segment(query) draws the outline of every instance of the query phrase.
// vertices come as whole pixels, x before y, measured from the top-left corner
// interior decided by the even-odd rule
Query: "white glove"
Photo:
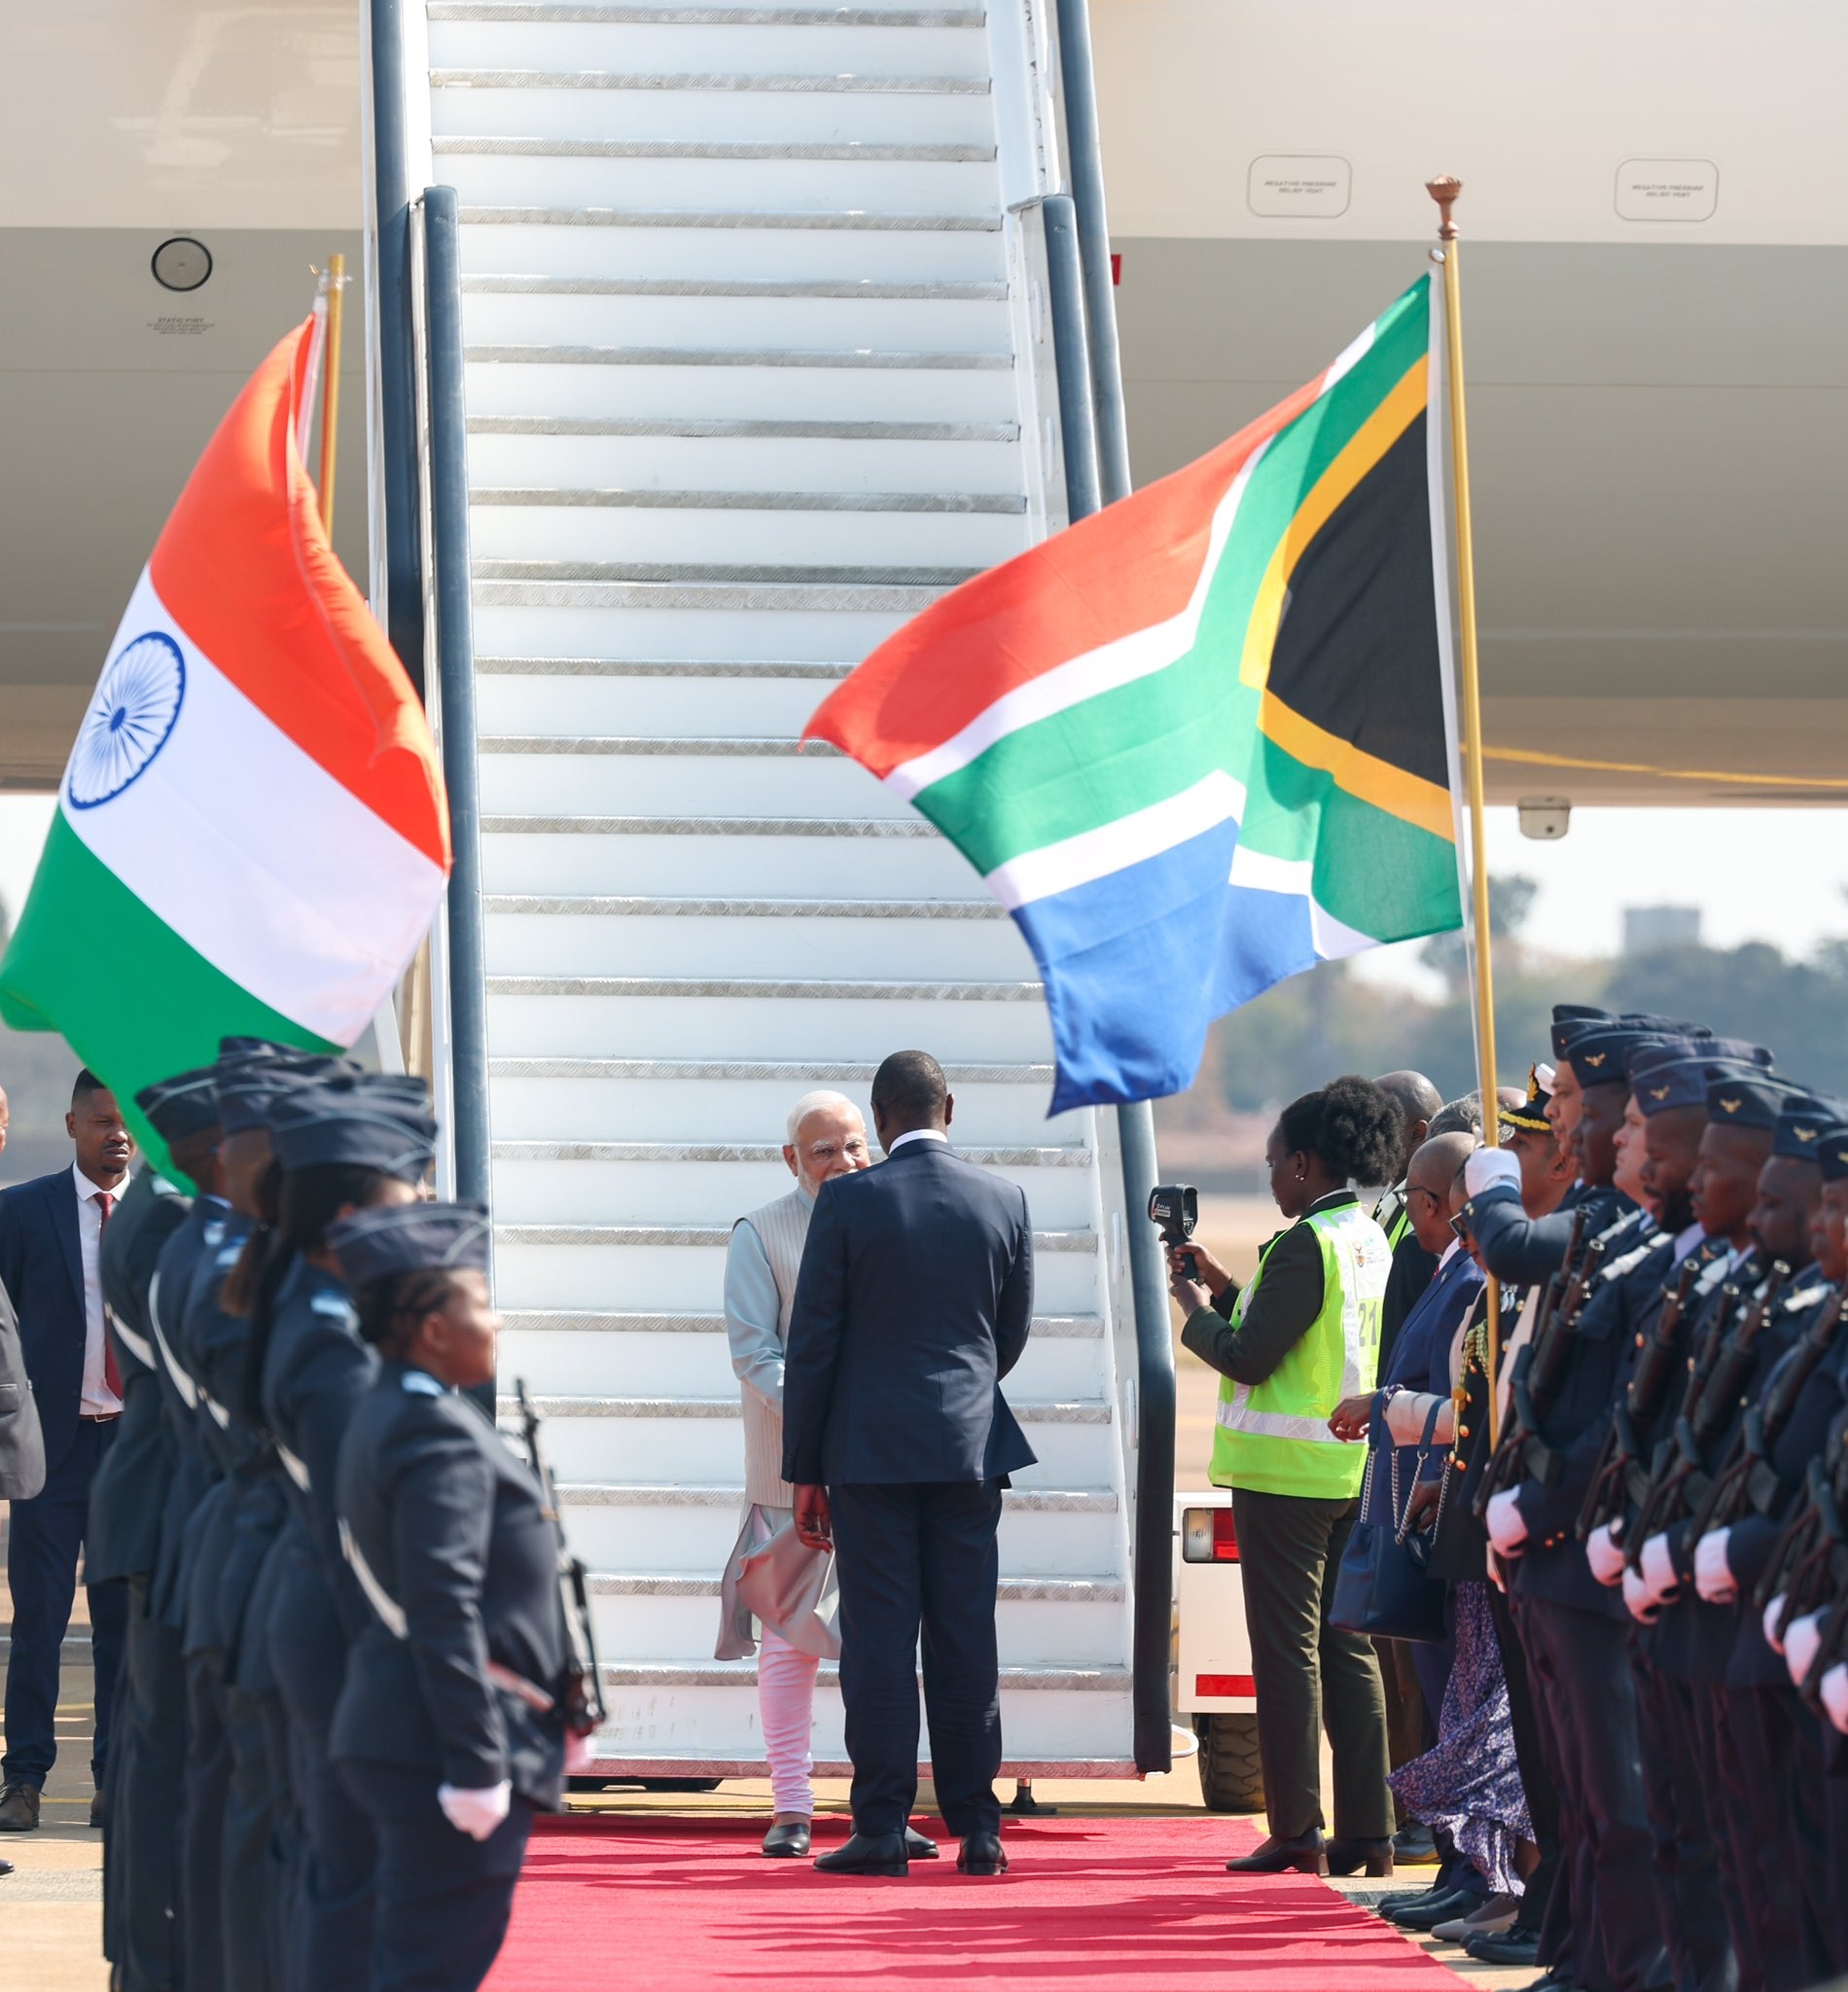
[[[1821,1684],[1821,1700],[1831,1724],[1840,1733],[1848,1734],[1848,1665],[1837,1662],[1824,1674]]]
[[[1646,1540],[1639,1560],[1643,1578],[1653,1604],[1661,1605],[1671,1601],[1678,1592],[1680,1583],[1665,1535],[1659,1533]]]
[[[439,1805],[453,1828],[479,1841],[485,1841],[507,1818],[511,1806],[512,1781],[504,1780],[490,1788],[465,1789],[444,1784],[438,1791]]]
[[[1505,1559],[1511,1559],[1520,1553],[1528,1538],[1528,1529],[1518,1508],[1519,1489],[1507,1489],[1491,1498],[1485,1515],[1487,1530],[1496,1551]]]
[[[1726,1548],[1730,1530],[1709,1531],[1698,1540],[1695,1551],[1695,1581],[1699,1596],[1709,1604],[1727,1605],[1738,1599],[1738,1585],[1728,1566]]]
[[[1632,1618],[1640,1624],[1653,1624],[1659,1616],[1659,1604],[1653,1597],[1644,1580],[1635,1572],[1625,1567],[1621,1579],[1623,1601]]]
[[[588,1770],[593,1761],[594,1734],[580,1735],[572,1732],[566,1732],[563,1769],[567,1776],[582,1774]]]
[[[1505,1185],[1518,1191],[1520,1183],[1519,1158],[1503,1149],[1478,1148],[1465,1160],[1465,1191],[1471,1198],[1479,1195],[1490,1188]]]
[[[1765,1607],[1761,1621],[1763,1633],[1768,1645],[1781,1655],[1785,1653],[1784,1640],[1780,1637],[1777,1627],[1787,1604],[1787,1594],[1780,1592]]]
[[[1624,1549],[1613,1540],[1611,1527],[1607,1524],[1598,1528],[1586,1539],[1585,1553],[1591,1573],[1601,1585],[1613,1586],[1621,1583],[1624,1566]]]
[[[1820,1644],[1821,1613],[1812,1613],[1793,1620],[1786,1632],[1784,1652],[1791,1678],[1795,1686],[1801,1687],[1816,1656]]]

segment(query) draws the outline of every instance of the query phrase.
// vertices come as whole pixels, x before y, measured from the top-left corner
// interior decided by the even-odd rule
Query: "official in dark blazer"
[[[42,1491],[46,1476],[44,1446],[36,1404],[26,1368],[17,1316],[4,1288],[0,1286],[0,1499],[26,1502]]]
[[[855,1831],[847,1845],[816,1862],[830,1872],[906,1873],[905,1828],[915,1797],[919,1733],[914,1655],[922,1630],[924,1693],[936,1788],[947,1826],[964,1841],[958,1868],[974,1874],[1005,1870],[993,1781],[1001,1762],[996,1630],[997,1531],[1006,1477],[1035,1459],[999,1388],[1027,1344],[1033,1298],[1031,1224],[1020,1189],[956,1156],[946,1143],[953,1103],[935,1058],[909,1050],[887,1057],[874,1079],[871,1106],[885,1163],[823,1185],[804,1249],[788,1337],[783,1474],[796,1487],[796,1523],[804,1543],[835,1548],[840,1588],[841,1676]]]
[[[15,1615],[5,1691],[6,1754],[0,1761],[0,1831],[31,1831],[39,1824],[40,1792],[55,1759],[54,1722],[61,1648],[73,1602],[79,1557],[85,1542],[90,1483],[115,1435],[122,1407],[115,1355],[108,1338],[99,1268],[100,1235],[126,1184],[134,1148],[112,1094],[86,1070],[78,1075],[66,1125],[76,1150],[73,1166],[0,1192],[0,1281],[17,1310],[21,1347],[42,1432],[46,1476],[41,1493],[12,1505],[8,1569]],[[125,1586],[120,1579],[88,1583],[95,1687],[92,1770],[101,1793],[126,1614]]]

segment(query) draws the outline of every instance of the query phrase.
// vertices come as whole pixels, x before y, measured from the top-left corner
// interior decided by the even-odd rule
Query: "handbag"
[[[825,1659],[838,1659],[841,1649],[837,1625],[839,1598],[834,1552],[813,1549],[800,1540],[792,1517],[747,1548],[741,1546],[733,1571],[736,1602],[798,1651]]]
[[[1439,1400],[1431,1408],[1420,1443],[1410,1488],[1401,1501],[1399,1449],[1385,1437],[1376,1406],[1373,1426],[1390,1454],[1390,1503],[1385,1518],[1372,1520],[1372,1483],[1382,1443],[1371,1438],[1358,1513],[1336,1573],[1329,1618],[1335,1630],[1422,1643],[1440,1642],[1445,1636],[1445,1584],[1429,1575],[1430,1537],[1407,1532],[1409,1506],[1432,1447],[1438,1417],[1446,1400]]]

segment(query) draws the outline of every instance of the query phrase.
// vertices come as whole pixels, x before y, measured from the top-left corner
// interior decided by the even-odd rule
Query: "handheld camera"
[[[1150,1220],[1158,1227],[1164,1243],[1170,1246],[1185,1245],[1196,1228],[1198,1214],[1197,1192],[1193,1186],[1164,1185],[1151,1191],[1148,1213]],[[1188,1252],[1181,1263],[1189,1277],[1199,1278],[1197,1256]]]

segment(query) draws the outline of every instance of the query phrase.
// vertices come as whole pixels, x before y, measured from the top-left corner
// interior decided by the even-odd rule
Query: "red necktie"
[[[110,1329],[110,1316],[106,1303],[103,1310],[104,1320],[104,1380],[109,1391],[120,1400],[122,1396],[122,1381]],[[99,1209],[98,1255],[100,1263],[100,1245],[102,1234],[108,1224],[114,1200],[110,1192],[96,1192],[93,1199]]]

